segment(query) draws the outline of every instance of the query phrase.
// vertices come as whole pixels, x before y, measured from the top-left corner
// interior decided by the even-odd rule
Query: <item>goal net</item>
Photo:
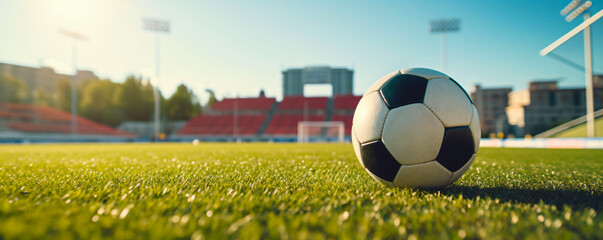
[[[298,124],[298,132],[297,139],[299,143],[316,142],[337,142],[344,143],[344,136],[345,132],[344,123],[340,121],[299,121]]]

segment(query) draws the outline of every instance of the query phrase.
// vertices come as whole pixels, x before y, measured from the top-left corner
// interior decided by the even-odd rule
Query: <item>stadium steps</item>
[[[332,97],[328,99],[325,112],[325,121],[331,121],[333,113],[334,105],[334,98],[336,97]],[[321,131],[321,137],[325,137],[327,136],[328,128],[323,127]]]
[[[573,120],[572,120],[553,128],[541,133],[534,136],[536,138],[544,138],[555,137],[559,135],[561,133],[572,128],[577,127],[580,125],[585,125],[586,123],[586,115]],[[594,112],[594,117],[598,122],[598,120],[602,115],[603,117],[603,108]]]
[[[330,121],[333,112],[334,98],[329,98],[327,102],[327,104],[325,112],[325,121]]]
[[[10,131],[12,129],[10,129],[4,125],[4,122],[1,118],[0,121],[0,132],[6,131]]]
[[[278,108],[278,104],[280,104],[276,101],[275,100],[268,112],[266,117],[264,121],[260,126],[256,134],[258,136],[263,136],[270,123]]]

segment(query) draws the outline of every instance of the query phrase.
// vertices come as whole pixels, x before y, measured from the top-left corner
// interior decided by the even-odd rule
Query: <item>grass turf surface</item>
[[[209,239],[238,238],[250,239],[267,238],[350,238],[354,239],[377,238],[542,238],[603,238],[603,223],[601,215],[603,184],[603,150],[481,149],[472,167],[461,179],[448,188],[420,190],[385,187],[369,177],[356,160],[351,145],[323,144],[202,144],[198,146],[187,144],[153,144],[0,146],[0,239],[25,238],[149,238],[153,239],[176,238]]]

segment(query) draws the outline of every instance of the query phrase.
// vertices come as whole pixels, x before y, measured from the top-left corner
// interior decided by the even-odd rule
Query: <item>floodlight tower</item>
[[[59,33],[68,37],[72,39],[72,62],[74,73],[71,80],[71,133],[76,135],[77,131],[77,95],[76,88],[77,90],[76,83],[77,69],[76,58],[77,54],[76,53],[76,43],[79,39],[79,41],[87,41],[88,37],[78,33],[64,29],[58,29]]]
[[[159,93],[160,59],[160,33],[170,33],[170,24],[168,21],[156,19],[143,19],[144,29],[148,31],[154,32],[156,36],[156,71],[155,78],[154,97],[154,135],[157,139],[160,135],[160,102]]]
[[[603,16],[603,9],[591,17],[587,10],[587,9],[592,6],[592,1],[587,1],[580,5],[583,0],[573,0],[561,11],[561,15],[567,15],[565,21],[570,22],[583,13],[584,20],[581,24],[551,44],[542,50],[540,53],[541,57],[546,55],[583,30],[584,34],[585,77],[586,81],[586,107],[587,137],[595,137],[594,110],[593,82],[592,75],[592,55],[591,46],[590,25]]]
[[[446,72],[446,32],[458,32],[460,29],[460,19],[455,18],[453,19],[442,19],[432,20],[430,24],[430,32],[435,33],[441,33],[441,67],[443,72]]]

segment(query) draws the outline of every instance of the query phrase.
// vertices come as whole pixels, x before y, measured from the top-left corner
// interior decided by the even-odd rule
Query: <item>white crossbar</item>
[[[585,21],[569,32],[545,48],[541,51],[540,50],[540,55],[543,56],[547,55],[549,53],[574,36],[584,29],[589,26],[600,18],[603,17],[603,9]]]

